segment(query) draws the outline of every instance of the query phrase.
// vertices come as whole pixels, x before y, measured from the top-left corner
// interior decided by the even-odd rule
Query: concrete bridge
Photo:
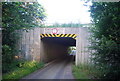
[[[89,55],[90,57],[90,52],[87,51],[89,51],[87,47],[89,44],[88,39],[89,35],[88,28],[83,27],[77,28],[79,27],[74,28],[66,27],[64,28],[34,28],[33,30],[29,30],[28,32],[20,30],[19,32],[22,33],[21,38],[22,39],[18,40],[17,49],[19,49],[22,51],[17,55],[21,58],[19,59],[24,58],[28,60],[33,60],[40,61],[49,62],[55,59],[64,57],[68,55],[68,47],[72,46],[76,46],[76,54],[75,61],[76,65],[79,65],[81,63],[88,63],[90,62]]]

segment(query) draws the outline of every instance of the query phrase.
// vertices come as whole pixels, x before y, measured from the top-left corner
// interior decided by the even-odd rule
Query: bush
[[[100,70],[95,67],[96,66],[90,65],[81,64],[78,66],[73,65],[72,68],[72,72],[76,80],[77,79],[98,79],[101,74],[102,74]]]
[[[45,64],[41,62],[39,63],[35,61],[26,61],[24,62],[20,62],[19,65],[20,63],[20,67],[17,67],[12,71],[3,75],[3,79],[19,79],[34,71],[43,67],[44,65]]]
[[[17,32],[15,31],[20,30],[24,30],[31,29],[35,27],[40,27],[42,23],[42,22],[46,16],[45,17],[45,12],[43,7],[37,2],[3,2],[2,5],[2,28],[3,26],[2,35],[2,48],[3,46],[2,51],[3,49],[2,54],[2,62],[3,66],[2,64],[3,73],[6,73],[10,71],[14,68],[15,68],[16,62],[16,60],[14,58],[15,55],[17,55],[19,50],[16,47],[16,45],[20,37],[20,34]]]
[[[8,45],[3,45],[2,50],[3,48],[3,54],[2,59],[3,57],[2,62],[2,70],[4,73],[9,71],[13,68],[11,67],[15,64],[12,64],[13,60],[14,53],[13,55],[11,49]]]
[[[92,50],[94,50],[93,54],[91,55],[93,55],[93,59],[95,66],[101,70],[102,71],[104,71],[102,75],[99,77],[104,78],[110,78],[114,79],[112,78],[118,79],[120,75],[120,2],[114,2],[110,3],[109,1],[109,3],[103,2],[93,2],[93,3],[90,10],[92,19],[94,24],[95,25],[91,28],[92,30],[92,38],[91,36],[92,40],[92,47],[91,45]]]

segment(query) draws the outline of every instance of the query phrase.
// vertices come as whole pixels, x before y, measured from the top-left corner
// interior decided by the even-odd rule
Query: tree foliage
[[[17,52],[17,50],[15,46],[16,46],[16,42],[19,38],[19,36],[17,32],[14,31],[19,30],[21,30],[19,29],[26,30],[32,28],[41,26],[42,21],[44,21],[45,16],[45,12],[43,8],[39,3],[35,2],[30,2],[32,3],[28,2],[3,2],[2,5],[2,23],[3,29],[2,33],[3,39],[2,37],[3,41],[2,43],[3,49],[2,56],[3,60],[2,58],[3,64],[3,72],[6,72],[10,70],[10,64],[12,64],[14,60],[13,58],[14,56]]]
[[[4,2],[2,6],[2,12],[3,16],[2,14],[3,28],[7,29],[6,30],[8,29],[12,31],[19,29],[24,29],[32,27],[40,26],[41,21],[43,20],[45,16],[43,7],[39,4],[37,3],[32,3],[26,2],[28,3],[20,2]]]
[[[91,16],[93,20],[93,22],[95,25],[96,26],[92,27],[92,34],[93,38],[92,43],[92,49],[96,51],[93,54],[94,58],[93,59],[95,63],[95,64],[97,67],[98,68],[102,71],[103,71],[103,75],[100,77],[105,78],[119,78],[120,74],[120,2],[111,2],[113,3],[109,2],[110,3],[104,2],[94,2],[90,8]]]
[[[90,27],[92,24],[91,23],[87,24],[75,23],[71,23],[73,22],[69,23],[62,23],[64,24],[55,23],[52,25],[46,26],[49,27]]]

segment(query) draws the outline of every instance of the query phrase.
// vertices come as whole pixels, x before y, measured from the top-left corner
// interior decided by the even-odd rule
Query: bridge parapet
[[[76,28],[78,27],[74,28],[68,27],[64,28],[60,27],[62,28],[40,28],[41,30],[41,32],[39,33],[44,34],[77,34],[78,33],[80,28]]]

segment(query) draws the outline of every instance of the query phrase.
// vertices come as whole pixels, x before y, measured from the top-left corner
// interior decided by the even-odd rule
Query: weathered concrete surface
[[[24,31],[22,30],[18,31],[21,35],[20,34],[20,39],[18,40],[18,44],[16,45],[16,49],[17,47],[20,51],[18,55],[19,55],[20,59],[24,58],[28,60],[33,60],[40,61],[40,50],[41,52],[40,47],[40,43],[41,45],[40,41],[41,43],[40,38],[40,28],[34,28],[36,29],[27,30],[29,31]]]
[[[64,59],[57,60],[57,61],[50,65],[40,70],[38,70],[27,76],[21,79],[74,79],[73,75],[72,74],[71,66],[72,64],[70,59],[68,59],[64,58]]]
[[[58,30],[57,34],[76,34],[80,31],[78,29],[80,28],[76,27],[78,28],[73,27],[75,28],[68,27],[64,28],[63,27],[59,28],[40,28],[40,33],[43,34],[52,34],[53,30],[53,29],[57,29]]]
[[[88,38],[89,38],[89,34],[90,34],[88,30],[90,29],[83,27],[85,28],[81,27],[77,28],[78,27],[74,28],[66,27],[67,28],[54,28],[57,29],[58,30],[57,34],[76,34],[77,35],[76,44],[76,57],[75,61],[76,65],[82,64],[85,63],[90,63],[90,58],[89,60],[90,52],[87,51],[89,51],[87,47],[88,47],[89,43]],[[52,33],[53,30],[51,29],[55,29],[53,28],[42,28],[40,29],[42,34]]]
[[[78,28],[79,33],[78,31],[77,35],[76,46],[76,65],[83,64],[91,63],[90,62],[90,58],[89,60],[90,53],[88,47],[89,43],[90,45],[88,38],[89,40],[89,34],[90,36],[89,29],[87,28]]]
[[[82,63],[88,63],[90,62],[89,55],[90,57],[90,52],[87,51],[89,51],[87,47],[88,47],[89,44],[88,39],[89,35],[88,28],[81,28],[83,27],[77,28],[72,28],[68,27],[64,28],[36,28],[32,30],[27,31],[29,32],[21,31],[22,35],[21,39],[18,42],[18,49],[22,50],[21,51],[19,54],[19,56],[24,58],[28,60],[47,61],[46,62],[53,60],[56,57],[60,55],[58,54],[59,55],[54,55],[58,53],[55,52],[61,52],[61,55],[66,49],[66,47],[61,47],[61,45],[57,45],[57,46],[53,44],[46,43],[42,43],[44,42],[40,39],[40,34],[51,34],[53,33],[53,29],[57,29],[57,34],[75,34],[77,35],[76,44],[76,57],[75,61],[76,65],[78,65]],[[60,50],[60,48],[64,48],[64,50]]]

